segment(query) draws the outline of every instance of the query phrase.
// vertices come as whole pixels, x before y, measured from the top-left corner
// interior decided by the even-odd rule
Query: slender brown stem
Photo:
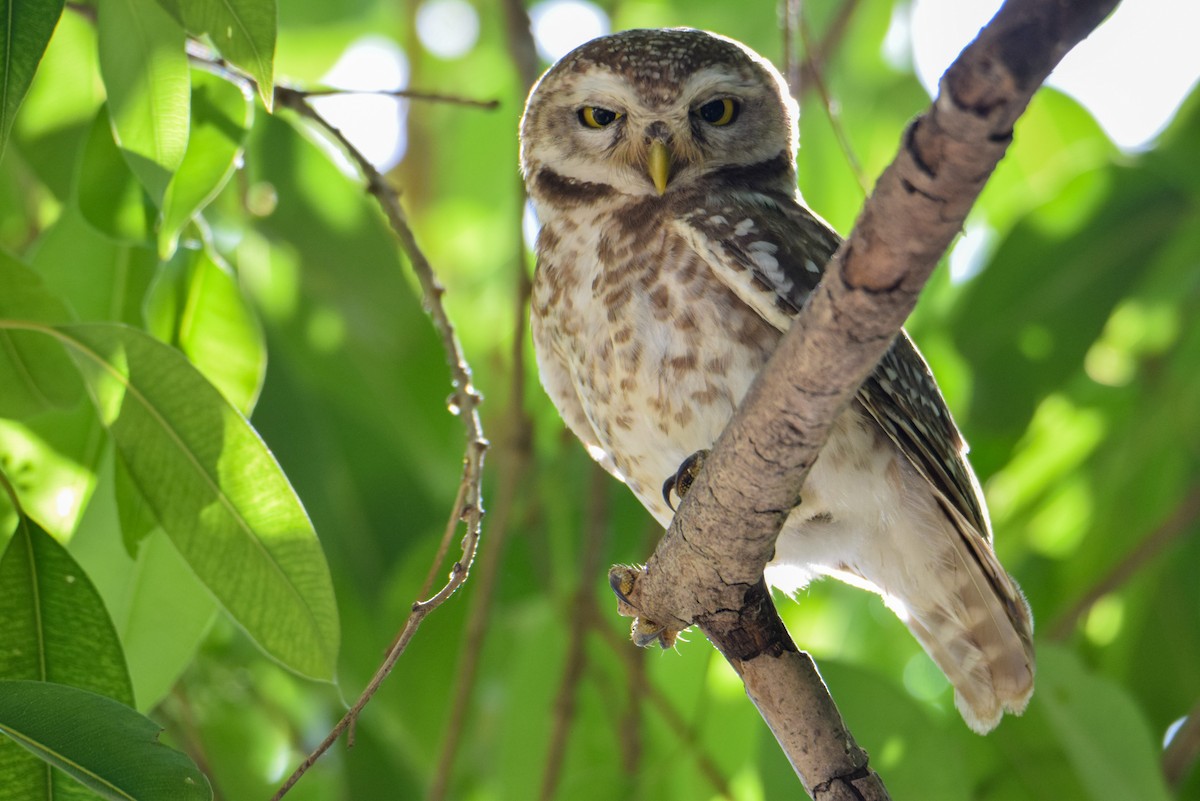
[[[1070,636],[1082,619],[1101,598],[1118,589],[1128,581],[1151,560],[1158,556],[1181,536],[1193,531],[1200,514],[1200,486],[1192,488],[1168,518],[1141,540],[1098,581],[1082,596],[1071,605],[1050,628],[1050,639],[1062,640]]]
[[[649,682],[646,672],[646,660],[645,655],[627,645],[620,650],[628,675],[626,682],[629,688],[627,701],[619,724],[617,741],[622,755],[622,762],[625,772],[631,776],[638,775],[642,763],[643,739],[642,728],[644,724],[643,703],[647,698],[644,688]],[[600,621],[598,609],[592,616],[593,625],[609,628],[604,621]]]
[[[422,289],[424,302],[447,356],[453,388],[452,401],[464,425],[466,443],[460,491],[450,515],[447,530],[456,530],[459,521],[466,523],[461,555],[452,567],[449,579],[434,596],[415,603],[399,635],[382,663],[356,702],[318,747],[308,755],[272,798],[278,801],[357,719],[359,714],[388,676],[426,616],[447,600],[466,580],[478,547],[483,513],[482,484],[484,456],[488,448],[478,411],[482,398],[473,388],[471,372],[453,326],[442,302],[444,291],[431,265],[418,245],[401,206],[398,193],[338,129],[313,110],[303,95],[285,87],[275,87],[275,101],[278,107],[290,109],[314,123],[335,139],[355,163],[366,180],[368,191],[377,199],[410,262]]]
[[[806,58],[798,58],[797,43],[803,39],[802,28],[805,24],[800,0],[781,0],[780,12],[783,55],[782,72],[786,79],[791,95],[797,102],[801,102],[804,94],[814,83],[814,72],[820,73],[831,59],[845,37],[851,19],[861,0],[843,0],[834,18],[825,31],[819,43],[810,52],[809,44],[805,42]]]
[[[796,41],[799,29],[801,6],[800,0],[782,0],[781,4],[782,62],[782,72],[787,82],[792,95],[799,103],[801,94],[802,81],[801,60],[797,57],[796,48]]]
[[[663,693],[648,679],[644,670],[644,652],[630,648],[629,641],[621,637],[601,617],[601,613],[593,600],[589,609],[589,627],[597,633],[615,653],[622,656],[626,669],[627,682],[635,696],[645,699],[690,754],[697,767],[719,797],[732,801],[733,795],[728,779],[723,775],[714,758],[704,749],[694,728]]]
[[[523,374],[514,373],[511,407],[515,427],[500,450],[503,465],[489,527],[489,547],[480,560],[451,696],[452,701],[427,801],[439,801],[447,796],[454,762],[470,708],[471,692],[478,675],[479,665],[491,615],[495,607],[494,597],[506,544],[511,528],[512,512],[530,460],[529,442],[532,423],[519,404],[523,391],[515,385],[523,383]],[[517,347],[524,340],[517,339]]]
[[[813,81],[812,71],[814,66],[823,71],[844,39],[851,19],[860,4],[860,0],[843,0],[833,20],[828,27],[817,46],[799,66],[799,73],[794,91],[798,99]],[[797,9],[797,25],[802,20]]]
[[[482,562],[468,620],[452,695],[453,699],[427,801],[440,801],[448,793],[455,759],[467,717],[471,692],[475,682],[501,560],[510,527],[510,515],[531,457],[532,421],[525,410],[525,348],[526,324],[531,285],[526,266],[527,257],[522,239],[518,214],[517,246],[513,261],[515,269],[514,322],[511,357],[512,369],[509,398],[509,418],[511,426],[500,453],[509,461],[500,473],[501,480],[489,535],[493,544]],[[536,60],[527,15],[520,3],[506,3],[505,10],[511,55],[526,89],[535,79]],[[519,208],[523,208],[525,201],[523,184],[517,179]]]
[[[454,535],[457,531],[460,518],[451,516],[448,520],[434,556],[424,579],[416,595],[417,598],[426,598],[432,590],[437,577],[441,572]],[[461,509],[465,500],[467,492],[466,484],[460,483],[452,508]]]
[[[310,98],[315,97],[344,95],[367,94],[412,100],[433,102],[477,108],[487,110],[494,110],[500,107],[499,99],[481,100],[454,95],[406,89],[382,90],[347,89],[333,88],[317,89],[293,90],[302,96]]]
[[[824,60],[827,55],[821,51],[823,47],[814,52],[812,47],[809,26],[806,18],[802,13],[799,18],[799,31],[806,55],[804,61],[805,71],[800,84],[800,92],[805,87],[811,85],[816,89],[838,144],[865,198],[870,193],[870,185],[856,156],[842,121],[840,112],[832,97],[824,78]],[[848,2],[843,5],[843,9],[853,10],[854,2]],[[840,35],[841,29],[835,27],[831,32]]]
[[[522,0],[503,0],[503,11],[510,58],[514,64],[523,87],[528,90],[537,79],[539,71],[538,57],[527,10]]]
[[[542,801],[550,801],[555,795],[576,710],[576,693],[587,665],[585,645],[588,626],[577,623],[571,627],[566,660],[554,706],[554,715],[539,797]],[[600,575],[601,562],[608,528],[608,514],[607,493],[610,477],[594,462],[591,467],[587,502],[584,514],[584,542],[581,552],[577,587],[570,605],[572,621],[584,620],[588,617],[587,609],[594,601],[594,578]]]

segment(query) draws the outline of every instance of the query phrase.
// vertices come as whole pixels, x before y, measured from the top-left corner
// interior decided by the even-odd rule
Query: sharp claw
[[[677,479],[677,475],[672,475],[665,480],[662,489],[662,495],[665,502],[672,512],[677,511],[671,499],[671,492],[675,487]]]
[[[631,638],[637,647],[646,648],[656,643],[664,650],[674,648],[681,630],[660,625],[650,620],[640,617],[639,612],[630,602],[629,596],[634,590],[635,584],[641,571],[638,567],[627,565],[615,565],[610,570],[608,575],[610,587],[618,599],[618,614],[634,618],[631,631]]]
[[[617,565],[610,569],[608,577],[611,590],[618,599],[626,604],[630,604],[628,595],[633,589],[636,578],[637,572],[634,568],[623,565]]]
[[[664,482],[662,492],[664,500],[673,513],[677,510],[671,499],[672,490],[681,499],[687,494],[709,453],[708,449],[703,449],[692,454],[683,461],[674,475],[668,477]]]
[[[631,633],[631,638],[637,647],[646,648],[657,643],[661,649],[668,650],[674,647],[680,631],[661,626],[651,621],[638,618],[634,622]]]

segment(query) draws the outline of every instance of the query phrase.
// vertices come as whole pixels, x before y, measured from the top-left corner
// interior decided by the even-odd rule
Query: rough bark
[[[773,554],[774,542],[832,425],[880,359],[916,303],[917,296],[1011,141],[1014,123],[1058,60],[1111,13],[1119,0],[1009,0],[942,77],[938,99],[905,130],[897,157],[880,177],[851,234],[830,263],[825,276],[709,456],[664,538],[625,596],[642,619],[677,629],[696,623],[743,677],[748,692],[784,749],[809,793],[816,799],[886,799],[888,793],[843,723],[811,659],[796,648],[782,625],[762,581],[763,567]]]

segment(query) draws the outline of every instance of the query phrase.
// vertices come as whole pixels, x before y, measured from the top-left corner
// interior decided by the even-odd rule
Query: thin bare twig
[[[447,355],[453,385],[452,402],[464,424],[466,444],[460,494],[446,527],[453,531],[460,520],[466,524],[461,556],[453,565],[448,580],[436,594],[414,604],[402,630],[382,663],[356,702],[318,747],[307,757],[273,796],[273,801],[278,801],[357,719],[359,714],[388,676],[426,616],[447,600],[466,580],[478,547],[483,513],[482,498],[482,470],[488,442],[484,436],[478,410],[482,398],[473,387],[471,373],[455,331],[442,302],[444,291],[408,224],[397,193],[377,170],[345,137],[339,130],[313,110],[303,95],[285,87],[275,87],[275,101],[278,107],[290,109],[319,126],[334,138],[359,168],[367,183],[367,189],[378,201],[410,262],[422,289],[424,303]]]
[[[635,649],[630,649],[627,644],[621,650],[628,676],[626,682],[629,688],[628,699],[621,715],[616,738],[622,757],[622,765],[627,775],[637,775],[642,763],[643,737],[642,729],[644,718],[642,706],[647,697],[644,689],[649,683],[646,673],[646,656]],[[595,625],[607,628],[607,624],[599,619],[599,611],[594,612]]]
[[[518,215],[517,245],[513,261],[516,276],[513,309],[514,321],[511,356],[512,366],[508,410],[512,426],[502,442],[500,453],[508,462],[500,473],[501,479],[489,534],[492,545],[481,562],[452,693],[452,702],[427,801],[439,801],[447,794],[473,687],[478,673],[479,658],[487,631],[496,581],[510,527],[510,515],[531,458],[533,424],[525,409],[525,344],[527,314],[532,285],[527,270],[527,258]],[[506,4],[505,10],[511,55],[518,66],[523,87],[527,90],[535,78],[536,60],[526,12],[519,4]],[[523,184],[517,176],[516,183],[520,207],[524,208],[525,198]]]
[[[478,108],[486,110],[496,110],[501,104],[498,99],[481,100],[446,94],[406,89],[380,90],[329,88],[316,89],[292,90],[305,97],[314,97],[367,94],[412,100],[434,102]]]
[[[814,65],[823,71],[826,64],[832,59],[833,55],[842,42],[848,29],[850,20],[860,4],[860,0],[843,0],[835,16],[817,45],[800,64],[798,79],[794,89],[798,101],[813,80],[812,70]]]
[[[211,764],[203,740],[199,735],[200,727],[196,717],[194,708],[187,693],[185,681],[178,681],[169,694],[160,704],[170,704],[171,708],[166,717],[171,723],[170,727],[173,735],[178,738],[186,752],[209,782],[212,793],[212,801],[222,801],[226,798],[211,768]]]
[[[860,4],[860,0],[843,0],[831,22],[816,47],[807,52],[805,58],[799,58],[796,43],[800,36],[803,20],[800,0],[781,0],[780,17],[783,55],[781,72],[785,77],[792,97],[799,103],[814,81],[814,71],[822,72],[844,39],[851,19]]]
[[[699,741],[695,730],[658,687],[649,681],[644,670],[645,652],[630,648],[629,640],[618,635],[604,619],[593,598],[589,608],[588,627],[597,632],[610,648],[621,657],[626,669],[628,684],[636,695],[646,700],[689,753],[700,771],[717,795],[729,801],[734,797],[728,779],[724,776],[716,762]]]
[[[510,57],[517,68],[518,75],[524,88],[529,89],[537,79],[539,71],[538,56],[532,32],[528,13],[522,0],[503,0],[503,8],[505,23],[505,29]]]
[[[804,70],[801,81],[794,90],[797,94],[797,100],[806,86],[811,85],[816,89],[838,144],[865,198],[870,192],[870,185],[855,154],[848,135],[842,122],[839,108],[833,99],[824,79],[824,60],[826,56],[823,46],[816,51],[812,47],[810,31],[806,16],[801,12],[798,20],[800,36],[805,53]],[[848,2],[843,5],[843,10],[849,10],[843,19],[848,20],[849,11],[853,11],[854,2]],[[836,34],[840,37],[844,25],[831,29],[830,35]]]
[[[577,586],[570,607],[571,626],[566,660],[554,705],[554,717],[549,740],[549,749],[544,763],[543,776],[539,798],[543,801],[550,801],[555,795],[576,710],[576,693],[587,663],[585,646],[588,626],[580,622],[588,618],[588,607],[594,603],[594,579],[599,575],[609,521],[607,495],[609,478],[607,473],[594,462],[591,466],[587,502],[584,512],[584,542],[581,552]]]
[[[500,452],[503,463],[489,526],[489,547],[482,557],[478,568],[451,697],[452,701],[427,801],[439,801],[447,796],[454,762],[465,724],[491,614],[495,607],[493,600],[506,543],[511,529],[512,512],[531,458],[530,444],[532,424],[523,407],[523,388],[524,376],[523,371],[513,373],[510,408],[513,427],[504,439]],[[523,317],[517,318],[513,350],[523,350]]]
[[[801,7],[800,0],[782,0],[780,17],[782,40],[782,73],[787,81],[790,92],[796,101],[800,103],[801,95],[801,74],[800,60],[797,56],[795,41],[799,26]]]
[[[451,94],[410,89],[367,89],[324,87],[303,89],[291,86],[276,86],[276,93],[281,89],[303,99],[318,97],[346,95],[376,95],[410,100],[448,104],[495,111],[501,104],[499,99],[480,100]],[[253,78],[243,73],[203,42],[189,37],[185,46],[187,56],[192,63],[208,68],[215,68],[225,72],[227,76],[257,87]]]
[[[1081,620],[1100,599],[1122,586],[1143,567],[1181,536],[1193,530],[1200,515],[1200,485],[1189,490],[1182,503],[1157,527],[1139,542],[1060,617],[1050,629],[1050,639],[1063,640],[1075,630]]]

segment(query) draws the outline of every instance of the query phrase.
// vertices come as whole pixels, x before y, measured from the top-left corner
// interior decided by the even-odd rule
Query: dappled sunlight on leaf
[[[1088,529],[1092,519],[1091,489],[1083,479],[1073,479],[1060,483],[1028,521],[1028,541],[1036,551],[1053,558],[1066,558],[1078,548]]]
[[[1056,484],[1082,464],[1099,444],[1105,433],[1105,419],[1099,412],[1077,407],[1068,398],[1053,394],[1040,404],[1023,439],[1017,445],[1013,456],[1004,469],[993,476],[985,487],[992,517],[995,525],[1004,525],[1021,511],[1029,508],[1047,488]]]

